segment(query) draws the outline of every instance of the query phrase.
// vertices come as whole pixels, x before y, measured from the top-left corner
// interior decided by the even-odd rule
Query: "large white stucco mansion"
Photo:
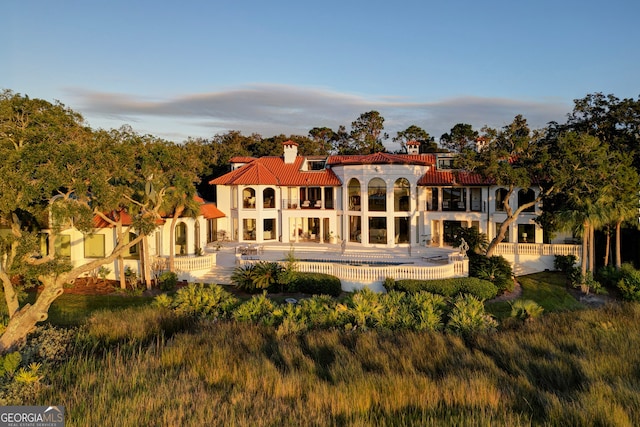
[[[418,143],[408,143],[409,154],[336,155],[327,157],[298,156],[296,142],[284,142],[284,157],[231,158],[232,171],[209,182],[217,187],[217,206],[226,216],[217,221],[219,230],[225,230],[234,241],[264,243],[272,241],[334,243],[343,241],[350,246],[384,248],[417,246],[443,246],[450,243],[457,227],[474,227],[492,239],[500,223],[505,220],[502,202],[506,189],[485,182],[477,175],[461,172],[453,173],[451,154],[418,154]],[[537,206],[523,213],[508,233],[505,242],[533,243],[551,243],[534,220],[539,212]],[[517,190],[513,195],[512,206],[534,200],[538,188]]]
[[[164,262],[172,252],[176,255],[174,266],[182,279],[228,283],[230,272],[237,263],[256,261],[242,255],[244,248],[261,259],[280,260],[290,247],[314,259],[299,264],[303,270],[333,274],[341,278],[345,291],[364,284],[379,283],[387,277],[426,279],[466,276],[468,265],[451,244],[457,227],[474,227],[492,239],[498,227],[507,218],[501,203],[507,190],[482,180],[478,175],[452,170],[452,154],[419,154],[419,143],[408,142],[409,154],[334,155],[326,157],[298,155],[296,142],[286,141],[283,156],[231,158],[231,171],[211,181],[216,188],[217,205],[200,199],[200,214],[195,217],[181,217],[174,226],[168,218],[159,222],[156,231],[147,238],[145,259],[151,263]],[[541,206],[535,206],[521,214],[495,252],[512,262],[516,275],[552,268],[555,255],[579,254],[579,247],[562,235],[551,240],[535,222]],[[96,223],[96,230],[88,235],[72,228],[63,232],[57,242],[56,252],[78,265],[110,253],[116,242],[115,230],[108,224]],[[125,256],[124,265],[141,275],[143,269],[140,246],[136,246]],[[533,187],[512,193],[511,207],[534,199],[540,189]],[[346,258],[368,261],[368,268],[340,264]],[[119,264],[115,262],[109,266],[111,278],[117,277]],[[381,267],[371,260],[382,259],[393,262]]]

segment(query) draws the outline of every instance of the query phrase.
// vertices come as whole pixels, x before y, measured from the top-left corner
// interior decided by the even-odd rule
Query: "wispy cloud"
[[[266,137],[283,133],[306,135],[311,128],[326,126],[335,129],[341,124],[347,127],[364,112],[376,110],[385,118],[385,129],[391,136],[413,124],[421,127],[437,138],[458,123],[469,123],[478,129],[483,126],[500,127],[510,123],[516,114],[523,114],[533,128],[543,127],[550,121],[563,121],[572,107],[570,103],[557,100],[519,100],[500,98],[462,97],[425,102],[420,102],[396,97],[382,96],[376,98],[338,92],[322,88],[267,84],[253,84],[221,91],[164,98],[155,98],[77,89],[70,90],[74,108],[84,114],[92,124],[96,121],[104,123],[98,127],[118,127],[117,123],[127,123],[146,132],[178,140],[188,137],[207,137],[230,130],[239,130],[245,134],[258,133]]]

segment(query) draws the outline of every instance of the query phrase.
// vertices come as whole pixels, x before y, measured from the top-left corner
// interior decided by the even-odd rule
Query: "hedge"
[[[324,295],[339,296],[342,291],[340,280],[336,277],[331,275],[320,273],[309,273],[297,272],[290,287],[291,291],[311,294]]]
[[[466,277],[464,278],[456,278],[433,280],[401,280],[395,281],[391,280],[385,281],[384,287],[388,291],[395,290],[410,293],[415,293],[420,291],[424,291],[448,297],[455,296],[459,294],[470,294],[480,299],[485,300],[494,298],[498,292],[498,288],[489,281],[473,277]]]

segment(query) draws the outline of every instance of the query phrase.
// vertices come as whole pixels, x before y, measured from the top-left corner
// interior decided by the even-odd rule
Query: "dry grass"
[[[552,314],[514,330],[480,336],[471,341],[440,333],[370,331],[362,333],[327,330],[310,331],[304,334],[278,337],[273,328],[230,322],[198,324],[194,331],[177,333],[170,339],[160,331],[133,344],[101,338],[98,342],[116,342],[99,356],[83,347],[51,377],[52,384],[32,403],[65,405],[68,425],[121,425],[128,426],[167,425],[294,426],[305,425],[385,426],[394,425],[606,425],[623,426],[640,425],[640,321],[640,308],[632,303],[597,310]],[[89,336],[104,334],[104,330],[93,324]],[[147,322],[167,322],[147,312]],[[109,325],[108,314],[95,321]],[[131,317],[138,324],[146,320]]]

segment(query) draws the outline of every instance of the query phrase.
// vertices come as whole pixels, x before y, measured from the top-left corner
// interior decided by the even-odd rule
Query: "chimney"
[[[284,153],[284,164],[291,164],[295,162],[298,152],[298,143],[288,140],[283,143]]]
[[[421,143],[415,140],[411,140],[406,143],[407,150],[408,154],[412,155],[416,155],[419,154],[420,144]]]

